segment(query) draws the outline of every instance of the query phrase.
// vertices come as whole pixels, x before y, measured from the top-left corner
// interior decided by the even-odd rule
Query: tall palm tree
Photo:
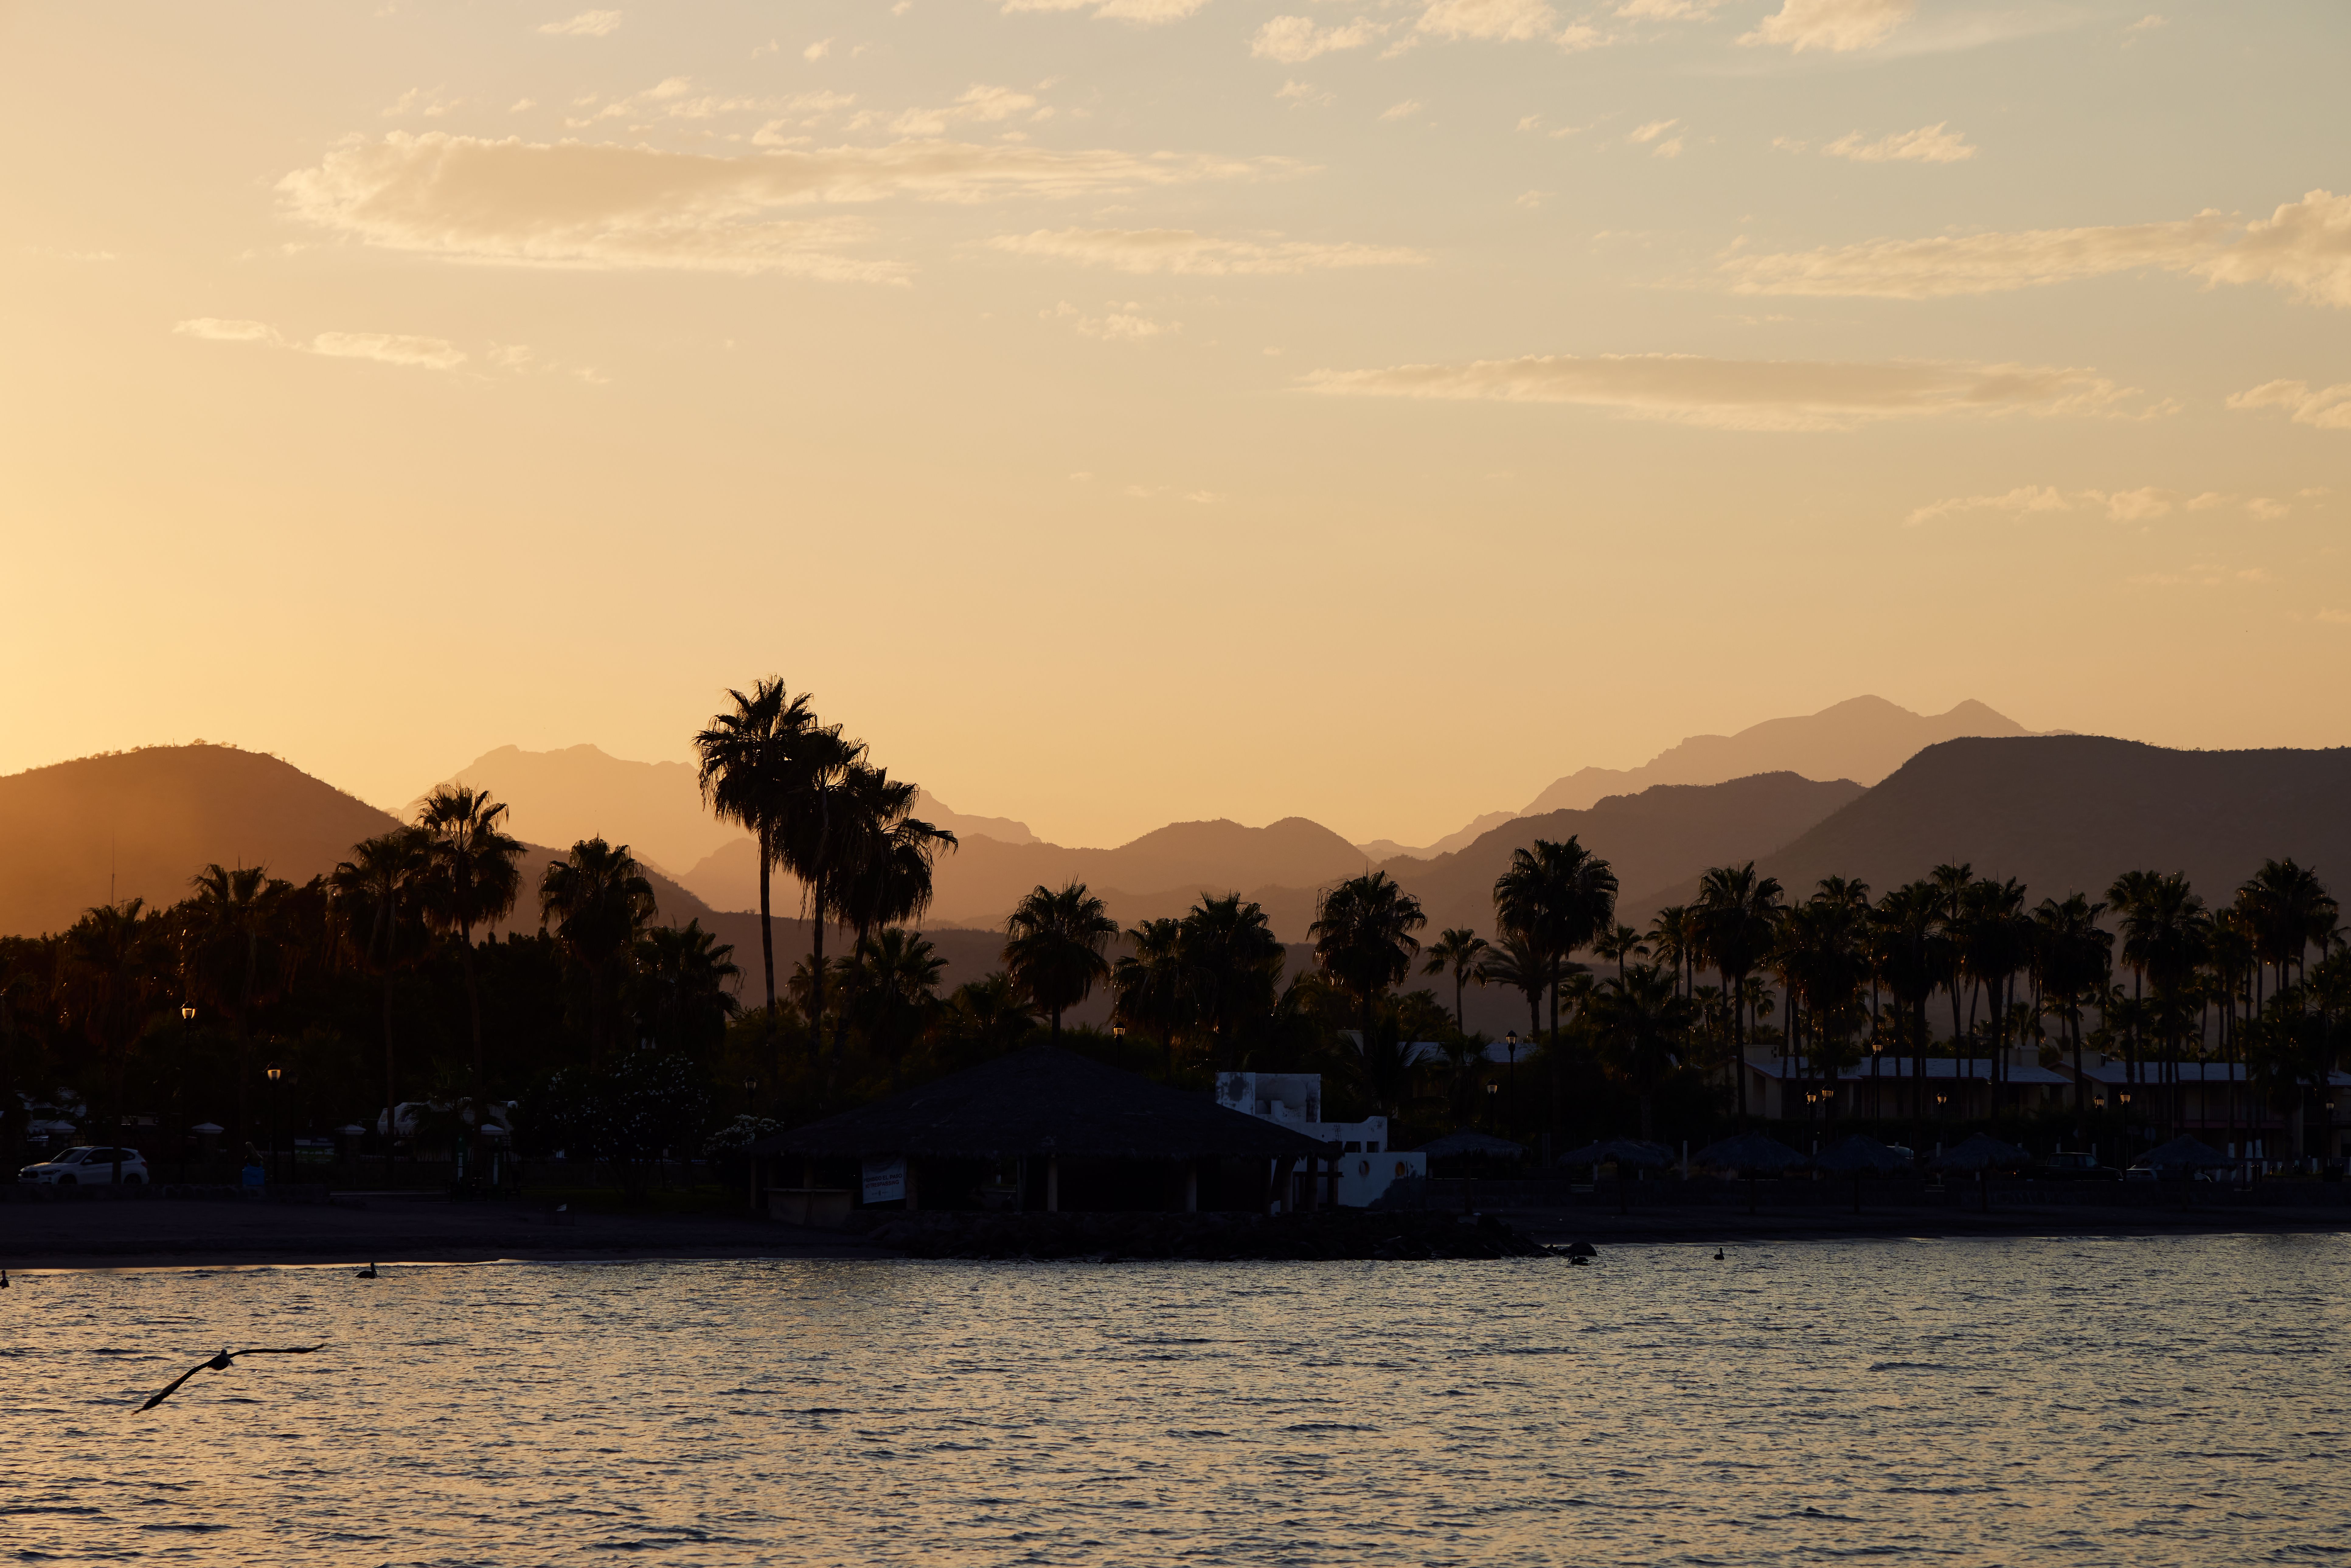
[[[115,1144],[119,1144],[130,1052],[150,1015],[163,973],[160,921],[142,913],[144,900],[135,897],[123,902],[92,907],[67,932],[61,977],[67,981],[68,1012],[96,1060],[98,1076],[111,1113]],[[111,1177],[119,1191],[122,1177],[120,1154],[117,1149]]]
[[[1658,1082],[1686,1051],[1698,1012],[1694,1004],[1678,994],[1674,975],[1653,964],[1641,964],[1598,984],[1589,1009],[1593,1034],[1604,1060],[1635,1087],[1640,1109],[1641,1138],[1653,1136],[1655,1091]]]
[[[1693,907],[1698,946],[1719,974],[1730,1006],[1732,1059],[1737,1080],[1739,1113],[1744,1117],[1748,1111],[1745,1018],[1750,1007],[1746,982],[1771,952],[1782,910],[1782,888],[1776,878],[1758,875],[1751,862],[1734,867],[1713,867],[1702,874],[1698,896]]]
[[[2032,965],[2046,1006],[2064,1026],[2073,1058],[2076,1115],[2085,1115],[2087,1086],[2083,1065],[2083,1014],[2085,1006],[2105,992],[2110,970],[2113,936],[2097,923],[2105,906],[2077,892],[2061,901],[2045,897],[2032,913]]]
[[[214,862],[190,881],[194,894],[182,906],[185,971],[194,995],[230,1019],[235,1036],[236,1138],[243,1140],[249,1133],[249,1081],[252,1014],[275,996],[280,976],[278,915],[292,884],[268,876],[263,867],[226,869]]]
[[[1494,884],[1492,895],[1499,926],[1507,934],[1523,935],[1541,956],[1548,973],[1546,988],[1551,999],[1549,1040],[1553,1064],[1551,1072],[1555,1112],[1560,1082],[1558,1068],[1560,995],[1570,958],[1576,949],[1592,946],[1613,927],[1618,883],[1609,862],[1592,854],[1572,835],[1564,843],[1541,840],[1514,850],[1510,862]]]
[[[1049,1017],[1052,1042],[1058,1046],[1065,1010],[1082,1002],[1111,972],[1104,949],[1120,933],[1101,898],[1092,895],[1082,883],[1072,881],[1057,891],[1040,884],[1022,899],[1009,919],[1003,956],[1007,971]]]
[[[1652,952],[1661,965],[1670,966],[1682,994],[1687,998],[1694,988],[1697,954],[1693,922],[1688,906],[1677,904],[1661,908],[1653,917],[1646,937]]]
[[[2239,901],[2251,916],[2259,961],[2275,967],[2277,990],[2282,991],[2303,974],[2308,948],[2315,942],[2323,946],[2341,911],[2312,871],[2288,860],[2267,860],[2240,891]]]
[[[392,1014],[394,974],[421,956],[424,933],[421,912],[421,883],[429,863],[423,835],[417,828],[402,827],[355,844],[351,858],[339,863],[327,878],[340,929],[361,967],[381,978],[381,1024],[384,1058],[386,1163],[391,1170],[392,1142],[398,1135],[396,1057]]]
[[[1479,972],[1480,982],[1499,985],[1520,991],[1530,1008],[1530,1028],[1527,1037],[1530,1045],[1541,1037],[1541,1003],[1551,986],[1549,960],[1524,934],[1505,932],[1480,959]]]
[[[1948,967],[1942,978],[1949,997],[1951,1014],[1951,1039],[1956,1051],[1964,1032],[1961,1022],[1962,967],[1960,946],[1957,937],[1965,921],[1967,890],[1974,881],[1970,862],[1938,864],[1928,880],[1938,890],[1938,917],[1943,934],[1952,939],[1943,946]]]
[[[1437,941],[1430,945],[1423,972],[1431,975],[1450,974],[1456,992],[1455,1027],[1467,1034],[1463,998],[1468,983],[1485,983],[1479,962],[1491,946],[1469,927],[1444,929]]]
[[[1187,1008],[1195,1021],[1208,1028],[1212,1070],[1237,1068],[1266,1030],[1276,1007],[1277,990],[1288,956],[1259,904],[1230,893],[1214,897],[1203,894],[1179,923],[1178,944]]]
[[[1417,899],[1404,892],[1385,873],[1376,871],[1339,883],[1322,894],[1310,933],[1322,970],[1358,1000],[1364,1042],[1371,1042],[1378,1001],[1387,990],[1407,977],[1421,945],[1413,934],[1427,924]]]
[[[550,928],[563,950],[581,972],[587,983],[590,1061],[592,1065],[603,1060],[607,1018],[618,1010],[620,986],[642,935],[657,915],[655,891],[626,845],[611,845],[600,837],[577,841],[564,860],[549,862],[538,885],[541,929]]]
[[[1156,1038],[1163,1050],[1163,1082],[1175,1082],[1175,1037],[1188,1020],[1190,999],[1185,968],[1182,922],[1174,916],[1143,921],[1124,933],[1131,950],[1117,960],[1110,977],[1114,995],[1113,1016],[1120,1023]]]
[[[835,908],[860,947],[877,927],[917,919],[929,908],[935,886],[934,867],[937,856],[959,847],[956,835],[910,815],[919,792],[914,784],[891,779],[884,769],[861,762],[845,770],[834,797],[834,868],[830,879]]]
[[[921,934],[894,925],[861,937],[845,980],[844,1011],[855,1019],[870,1048],[888,1063],[891,1086],[896,1088],[906,1055],[939,1007],[938,977],[946,963]]]
[[[757,680],[750,693],[729,689],[734,709],[716,715],[695,737],[698,781],[705,801],[720,820],[739,824],[754,836],[758,863],[759,909],[767,1024],[771,1032],[775,1023],[776,981],[771,924],[771,874],[780,860],[780,840],[809,784],[813,737],[820,728],[807,694],[789,695],[779,677]]]
[[[1617,963],[1620,980],[1625,977],[1629,960],[1636,957],[1645,958],[1650,956],[1650,949],[1638,930],[1627,925],[1616,924],[1604,930],[1591,945],[1596,956]]]
[[[424,859],[422,911],[429,927],[455,936],[468,1004],[471,1036],[473,1091],[477,1101],[487,1092],[484,1037],[472,932],[476,925],[490,925],[508,915],[517,901],[522,881],[517,862],[524,847],[500,825],[509,808],[483,791],[454,784],[436,787],[421,807],[417,824],[423,834]]]

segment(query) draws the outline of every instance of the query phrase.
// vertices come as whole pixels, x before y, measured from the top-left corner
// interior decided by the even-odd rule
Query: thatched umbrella
[[[2141,1155],[2137,1163],[2154,1169],[2160,1175],[2177,1172],[2183,1177],[2183,1204],[2192,1207],[2194,1174],[2199,1168],[2223,1168],[2237,1163],[2191,1135],[2182,1134]]]
[[[1630,1211],[1625,1176],[1628,1168],[1661,1168],[1673,1163],[1673,1153],[1663,1145],[1640,1140],[1618,1138],[1594,1142],[1562,1155],[1559,1164],[1593,1166],[1596,1181],[1597,1167],[1604,1163],[1615,1163],[1619,1172],[1620,1213]]]
[[[1754,1180],[1759,1174],[1774,1176],[1805,1164],[1805,1156],[1785,1145],[1759,1134],[1748,1133],[1717,1142],[1693,1155],[1693,1163],[1704,1167],[1731,1172],[1747,1178],[1750,1214],[1755,1213]]]
[[[1981,1210],[1989,1212],[1989,1175],[1991,1171],[2014,1169],[2031,1164],[2032,1157],[2028,1150],[1978,1133],[1929,1162],[1931,1169],[1976,1173],[1981,1194]]]
[[[1911,1160],[1907,1155],[1864,1134],[1853,1134],[1813,1159],[1814,1169],[1830,1172],[1850,1172],[1854,1178],[1854,1213],[1861,1213],[1861,1182],[1865,1173],[1883,1173],[1908,1167]]]

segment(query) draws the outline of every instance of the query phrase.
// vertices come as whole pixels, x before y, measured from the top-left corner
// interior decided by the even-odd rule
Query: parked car
[[[2060,1151],[2046,1157],[2032,1167],[2030,1174],[2033,1178],[2053,1181],[2122,1180],[2123,1173],[2116,1168],[2099,1164],[2092,1153],[2079,1151]]]
[[[137,1150],[112,1146],[80,1146],[69,1148],[45,1161],[20,1168],[18,1181],[68,1186],[89,1185],[111,1185],[115,1179],[115,1161],[120,1155],[120,1177],[123,1186],[141,1186],[149,1180],[147,1165]]]

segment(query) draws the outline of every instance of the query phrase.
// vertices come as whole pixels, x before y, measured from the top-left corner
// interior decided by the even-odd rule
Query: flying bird
[[[208,1369],[218,1371],[228,1370],[235,1357],[255,1354],[310,1354],[325,1347],[322,1343],[303,1347],[257,1347],[240,1350],[233,1353],[224,1349],[216,1355],[191,1368],[149,1399],[140,1407],[141,1413],[152,1409],[168,1398],[198,1372]]]

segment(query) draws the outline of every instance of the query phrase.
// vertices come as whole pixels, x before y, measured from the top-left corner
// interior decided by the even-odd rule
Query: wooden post
[[[904,1212],[913,1213],[919,1211],[919,1193],[918,1166],[916,1161],[911,1156],[906,1156]]]
[[[1195,1214],[1198,1209],[1198,1161],[1186,1161],[1183,1172],[1183,1212]]]
[[[1045,1211],[1049,1213],[1058,1213],[1058,1184],[1059,1167],[1058,1155],[1048,1156],[1045,1181]]]
[[[1304,1210],[1309,1213],[1319,1212],[1322,1161],[1320,1155],[1307,1157],[1305,1168]]]

